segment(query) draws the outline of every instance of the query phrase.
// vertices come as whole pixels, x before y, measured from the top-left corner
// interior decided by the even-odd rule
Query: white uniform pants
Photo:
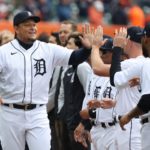
[[[150,150],[150,122],[146,123],[145,122],[142,126],[141,135],[142,133],[142,150]]]
[[[90,134],[91,133],[92,142],[91,146],[91,150],[117,150],[115,144],[115,136],[116,128],[117,127],[113,126],[106,128],[101,127],[101,125],[96,126],[92,127]]]
[[[51,140],[50,133],[49,122],[47,116],[46,107],[45,105],[43,106],[39,106],[39,107],[32,110],[25,111],[20,109],[11,108],[6,106],[0,106],[0,129],[1,141],[3,149],[4,150],[24,150],[25,146],[25,141],[27,141],[30,150],[50,150],[50,138]]]
[[[141,126],[140,119],[136,118],[138,119],[132,119],[132,121],[126,125],[125,124],[125,129],[127,130],[123,131],[120,127],[118,123],[117,125],[116,134],[116,140],[117,150],[139,150],[143,149],[141,147]]]

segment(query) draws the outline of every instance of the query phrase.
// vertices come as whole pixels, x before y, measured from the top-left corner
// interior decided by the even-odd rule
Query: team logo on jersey
[[[40,60],[37,59],[33,59],[37,62],[34,64],[34,68],[36,69],[36,72],[34,76],[38,75],[42,75],[43,76],[46,72],[46,67],[45,60],[43,59],[38,59]]]
[[[91,82],[93,81],[90,81],[88,86],[88,90],[87,94],[90,95],[90,90],[91,92],[90,88],[91,90]]]
[[[112,88],[111,87],[107,87],[104,92],[103,95],[104,98],[112,98],[111,94]]]
[[[101,86],[96,86],[95,90],[94,91],[94,98],[97,99],[98,98],[100,94]]]

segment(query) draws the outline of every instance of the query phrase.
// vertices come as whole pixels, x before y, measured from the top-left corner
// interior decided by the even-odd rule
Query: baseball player
[[[150,93],[149,88],[149,82],[150,80],[149,73],[150,59],[148,58],[145,59],[145,61],[136,63],[135,65],[125,70],[121,71],[118,57],[122,47],[123,44],[124,46],[125,35],[125,31],[119,31],[118,35],[116,36],[119,36],[117,43],[116,41],[117,46],[116,51],[114,54],[115,58],[116,56],[115,60],[113,60],[111,68],[111,75],[112,83],[117,84],[115,85],[123,86],[133,77],[140,77],[142,93],[142,96],[137,106],[128,113],[125,116],[121,117],[120,122],[121,127],[124,129],[124,127],[123,126],[128,123],[131,119],[140,115],[144,114],[145,115],[141,116],[142,120],[141,121],[143,125],[141,132],[142,136],[142,150],[146,150],[150,149],[149,138],[149,120],[150,112],[149,114],[150,109],[149,100],[150,95],[148,94]],[[144,31],[142,32],[144,35],[145,36],[143,40],[144,48],[148,48],[145,51],[148,57],[150,56],[149,54],[150,50],[148,46],[149,46],[150,42],[149,40],[150,34],[150,24],[147,24],[145,27]],[[117,56],[116,54],[117,51]]]
[[[24,150],[25,140],[27,141],[30,150],[50,150],[50,133],[49,122],[47,117],[47,113],[46,106],[48,99],[48,91],[50,78],[52,74],[53,70],[55,66],[60,65],[64,66],[70,64],[78,64],[84,61],[90,54],[90,49],[91,45],[86,36],[81,40],[86,48],[76,51],[72,52],[72,51],[60,46],[52,44],[49,44],[36,40],[37,28],[37,24],[40,20],[40,18],[31,14],[31,12],[23,11],[16,14],[13,21],[15,33],[16,38],[12,41],[0,47],[0,96],[4,99],[0,109],[0,123],[1,141],[3,150]],[[85,29],[86,33],[89,31]]]
[[[109,77],[101,77],[94,74],[92,74],[89,80],[89,83],[87,89],[86,95],[84,99],[82,110],[80,113],[82,117],[82,112],[84,118],[84,111],[88,110],[90,118],[94,119],[94,125],[91,130],[90,133],[91,133],[92,145],[92,150],[98,150],[96,149],[107,150],[116,150],[115,143],[115,124],[113,116],[114,111],[113,107],[109,109],[98,108],[98,109],[87,109],[87,105],[90,100],[95,100],[93,99],[100,101],[109,99],[114,100],[117,92],[117,89],[111,86],[110,83]],[[110,64],[111,60],[112,52],[112,39],[108,39],[105,44],[101,47],[102,55],[103,56],[101,56],[104,62]],[[98,47],[99,50],[99,44],[97,41]],[[95,110],[95,114],[94,115],[94,110]],[[87,119],[89,118],[85,118],[83,119]]]
[[[127,125],[127,129],[126,132],[123,132],[118,125],[117,132],[118,136],[116,138],[116,144],[118,145],[118,149],[120,150],[137,149],[141,150],[141,140],[140,129],[141,127],[139,118],[135,118],[131,123]],[[126,113],[130,110],[135,107],[139,100],[141,95],[140,93],[140,89],[141,90],[139,86],[134,87],[130,87],[129,84],[127,84],[121,88],[118,88],[118,94],[116,97],[117,102],[116,105],[115,109],[116,111],[116,116],[118,115],[122,115]],[[129,28],[128,29],[128,35],[130,35],[130,38],[127,45],[125,49],[125,53],[127,53],[130,59],[124,60],[126,61],[121,62],[121,68],[124,69],[130,66],[135,64],[137,62],[143,61],[144,59],[144,57],[142,55],[142,50],[141,43],[140,45],[141,39],[136,37],[138,36],[136,34],[141,32],[141,29],[138,27],[131,27]],[[110,65],[109,67],[108,65],[105,67],[100,59],[98,55],[98,51],[94,50],[93,49],[91,54],[92,58],[92,67],[94,68],[94,72],[97,74],[108,76],[109,74]]]

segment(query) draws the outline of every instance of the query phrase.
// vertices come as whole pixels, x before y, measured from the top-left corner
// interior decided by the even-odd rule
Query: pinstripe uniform
[[[26,50],[22,47],[16,39],[11,42],[0,47],[0,96],[4,99],[4,103],[1,107],[0,120],[0,125],[1,137],[2,145],[4,150],[11,150],[9,149],[18,150],[24,150],[25,141],[26,139],[31,150],[37,150],[42,150],[40,149],[49,150],[50,148],[50,135],[49,122],[47,116],[46,105],[48,101],[48,95],[49,83],[54,67],[58,65],[64,66],[67,65],[72,51],[65,49],[67,48],[62,47],[52,44],[46,44],[37,40],[33,43],[32,47]],[[36,108],[28,110],[28,105],[24,109],[17,109],[18,105],[22,107],[18,104],[31,104]],[[8,137],[9,139],[9,145],[8,142]]]

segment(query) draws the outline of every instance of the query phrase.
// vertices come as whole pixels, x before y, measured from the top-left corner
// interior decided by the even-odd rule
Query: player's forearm
[[[100,53],[99,47],[97,46],[92,46],[91,58],[91,62],[92,68],[95,74],[102,76],[109,76],[109,73],[110,65],[104,64],[104,63],[101,58]]]
[[[120,64],[121,60],[122,49],[119,47],[114,47],[113,50],[112,61],[110,69],[110,81],[111,85],[115,86],[113,85],[115,85],[114,82],[114,77],[116,72],[121,71],[121,62]]]
[[[73,51],[70,57],[69,61],[69,65],[77,65],[85,61],[85,59],[86,61],[89,56],[90,56],[91,52],[91,49],[85,48],[81,48],[81,49]]]
[[[133,109],[127,114],[130,119],[131,121],[131,119],[139,116],[143,114],[143,111],[138,107],[136,107]]]

